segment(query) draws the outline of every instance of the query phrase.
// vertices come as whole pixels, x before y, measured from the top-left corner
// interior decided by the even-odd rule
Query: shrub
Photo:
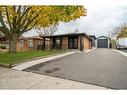
[[[6,49],[6,46],[0,46],[1,49]]]

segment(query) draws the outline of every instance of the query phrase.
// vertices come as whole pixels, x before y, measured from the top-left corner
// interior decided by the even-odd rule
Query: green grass
[[[53,50],[55,51],[44,51],[38,50],[40,51],[24,51],[18,52],[14,54],[12,53],[0,53],[0,64],[2,65],[6,65],[10,66],[8,65],[12,64],[10,65],[15,64],[19,62],[22,62],[28,60],[32,60],[33,58],[42,57],[51,56],[52,54],[56,54],[64,52],[59,50],[57,51]]]

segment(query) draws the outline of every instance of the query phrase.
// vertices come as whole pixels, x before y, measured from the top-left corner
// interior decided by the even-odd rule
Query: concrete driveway
[[[53,61],[51,61],[33,66],[29,68],[25,69],[25,71],[34,72],[36,73],[48,75],[62,78],[67,79],[73,80],[90,84],[92,84],[105,87],[116,89],[127,89],[127,57],[126,57],[119,53],[113,50],[109,49],[97,49],[93,51],[88,53],[81,52],[70,55],[63,58],[60,58]]]
[[[107,88],[103,87],[101,87],[93,85],[83,83],[69,80],[53,77],[39,74],[28,72],[16,70],[4,68],[0,67],[0,89],[96,89],[107,90]]]

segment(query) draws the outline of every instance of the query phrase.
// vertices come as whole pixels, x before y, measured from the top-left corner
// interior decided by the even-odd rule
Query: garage
[[[98,48],[108,48],[108,40],[106,39],[99,39],[97,45]]]
[[[102,36],[101,36],[97,38],[97,48],[109,48],[109,46],[110,42],[108,41],[110,41],[108,37]]]

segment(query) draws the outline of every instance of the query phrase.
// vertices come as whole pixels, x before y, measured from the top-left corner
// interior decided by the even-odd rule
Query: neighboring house
[[[9,47],[8,43],[10,42],[6,39],[8,38],[4,36],[0,36],[0,46],[5,46],[7,49]]]
[[[33,50],[39,49],[43,49],[43,39],[42,38],[38,36],[35,36],[25,37],[22,36],[18,38],[17,43],[17,51]],[[5,37],[0,37],[0,46],[5,46],[7,50],[8,48],[9,50],[9,42],[7,38]],[[46,45],[50,44],[49,43],[49,39],[46,39],[45,42]]]
[[[37,36],[23,37],[22,36],[18,39],[17,44],[17,49],[18,51],[23,50],[36,50],[38,45],[42,45],[43,43],[43,41],[41,37]]]
[[[96,48],[110,48],[110,38],[105,36],[101,36],[97,38],[96,41]]]
[[[127,37],[120,37],[122,38],[118,38],[116,41],[116,47],[119,48],[127,48]]]
[[[83,33],[72,33],[70,34],[57,35],[49,36],[42,36],[43,40],[44,40],[43,44],[45,48],[47,47],[45,43],[45,39],[47,39],[47,37],[50,41],[50,43],[48,47],[50,49],[54,48],[61,49],[74,49],[85,50],[93,48],[91,47],[92,45],[92,40],[87,34]]]

